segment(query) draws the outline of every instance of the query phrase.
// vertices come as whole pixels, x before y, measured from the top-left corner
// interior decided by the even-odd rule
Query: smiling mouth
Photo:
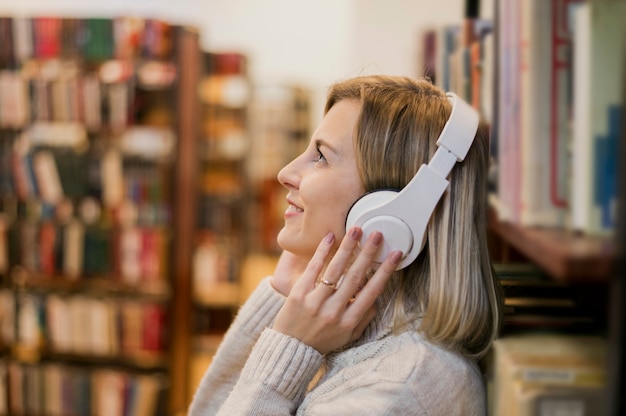
[[[303,209],[296,206],[292,204],[289,204],[287,208],[287,212],[303,212]]]

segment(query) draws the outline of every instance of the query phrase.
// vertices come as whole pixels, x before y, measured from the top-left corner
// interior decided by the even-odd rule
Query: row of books
[[[112,132],[119,132],[130,124],[132,91],[128,83],[102,84],[96,75],[92,74],[71,75],[52,78],[37,76],[27,79],[22,72],[6,71],[0,72],[0,127],[11,128],[22,128],[35,121],[82,122],[89,131],[96,131],[107,125]]]
[[[0,364],[0,415],[43,415],[56,416],[67,415],[82,416],[99,415],[122,416],[154,416],[166,414],[166,392],[169,387],[165,375],[158,373],[131,373],[113,368],[91,369],[60,364],[48,363],[38,366],[3,360]]]
[[[583,285],[573,284],[555,280],[530,263],[515,262],[511,263],[494,263],[494,268],[502,288],[504,296],[504,319],[501,334],[513,334],[526,332],[547,331],[553,331],[558,330],[565,333],[602,333],[605,329],[607,291],[604,286],[591,284]]]
[[[19,220],[9,224],[0,224],[0,273],[5,273],[12,268],[18,267],[28,274],[39,276],[42,281],[59,279],[76,282],[83,279],[101,278],[134,287],[152,287],[165,286],[169,280],[169,266],[168,262],[171,236],[168,228],[158,227],[113,227],[98,225],[88,225],[78,220],[72,220],[66,223],[48,221],[38,222],[26,220]]]
[[[605,333],[607,289],[601,285],[576,285],[554,280],[531,263],[494,263],[494,268],[503,289],[504,299],[504,319],[500,334],[485,361],[487,373],[489,414],[497,416],[528,416],[554,414],[589,416],[603,414],[607,411],[605,398],[607,383],[607,341]]]
[[[492,148],[491,203],[497,207],[500,219],[527,226],[556,227],[603,235],[611,233],[615,225],[615,217],[618,140],[621,129],[623,68],[622,55],[624,40],[623,20],[625,4],[616,0],[528,0],[504,0],[495,2],[494,21],[470,18],[459,24],[429,30],[423,37],[426,70],[443,89],[457,91],[474,105],[491,126]]]
[[[169,63],[147,62],[135,66],[123,61],[106,61],[94,69],[86,70],[80,67],[79,62],[51,60],[42,62],[34,61],[20,70],[0,70],[0,128],[22,129],[34,122],[72,122],[81,123],[88,132],[96,132],[103,130],[112,135],[120,134],[128,126],[142,121],[142,116],[145,106],[152,105],[150,90],[166,90],[172,83],[176,75],[175,67]]]
[[[591,416],[608,414],[607,397],[608,360],[607,341],[601,337],[552,333],[529,333],[503,337],[495,341],[492,352],[488,383],[489,414],[496,416],[574,415]]]
[[[0,20],[0,42],[3,46],[0,52],[0,68],[14,68],[32,58],[39,59],[62,58],[74,59],[79,58],[86,61],[100,61],[114,58],[127,60],[142,57],[161,59],[171,59],[174,51],[173,37],[175,28],[167,22],[157,19],[149,19],[127,16],[112,18],[99,17],[77,18],[46,16],[23,17],[3,16]]]
[[[115,147],[110,142],[94,140],[89,150],[73,149],[62,144],[57,145],[49,141],[37,146],[32,146],[33,136],[20,136],[14,141],[9,139],[0,143],[0,160],[6,162],[0,170],[0,183],[5,211],[12,205],[20,204],[33,205],[38,201],[42,206],[39,210],[39,217],[45,219],[60,215],[64,221],[73,216],[80,217],[87,223],[98,222],[103,215],[109,215],[114,223],[125,224],[160,225],[170,221],[170,169],[167,163],[155,163],[145,158],[170,156],[174,140],[172,135],[162,134],[161,129],[133,128],[126,132]],[[87,216],[86,207],[95,206],[96,211]]]
[[[9,346],[17,357],[26,360],[33,360],[50,355],[64,357],[97,358],[136,363],[138,366],[160,364],[159,360],[166,349],[166,309],[163,304],[122,298],[104,298],[86,295],[53,293],[44,294],[29,292],[17,294],[3,289],[0,293],[0,321],[2,338],[0,345]]]
[[[196,181],[198,195],[196,210],[198,227],[191,253],[191,296],[195,306],[204,306],[203,310],[193,313],[193,321],[212,319],[212,309],[228,309],[237,306],[239,298],[241,264],[247,251],[249,194],[251,190],[246,168],[247,161],[251,156],[252,132],[249,125],[249,105],[254,96],[248,75],[247,56],[236,51],[215,53],[204,51],[202,55],[200,82],[197,87],[199,111],[199,135],[197,143],[199,169]],[[232,319],[228,313],[228,323]]]

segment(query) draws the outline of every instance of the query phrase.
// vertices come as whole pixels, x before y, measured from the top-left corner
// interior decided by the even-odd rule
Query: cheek
[[[315,215],[317,220],[322,220],[326,226],[334,232],[337,238],[345,232],[345,222],[349,211],[353,204],[361,194],[355,191],[354,187],[337,186],[326,190],[323,197],[318,197],[316,202],[318,208],[314,211],[319,215]]]

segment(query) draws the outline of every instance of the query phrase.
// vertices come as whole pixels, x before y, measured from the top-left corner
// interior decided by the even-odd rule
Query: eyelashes
[[[317,156],[314,160],[314,162],[319,163],[325,163],[327,162],[326,158],[321,151],[319,147],[317,147],[316,146]]]

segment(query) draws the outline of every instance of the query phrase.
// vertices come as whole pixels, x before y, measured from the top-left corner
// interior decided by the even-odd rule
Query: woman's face
[[[278,175],[278,181],[288,189],[287,199],[288,205],[284,215],[285,223],[278,235],[278,243],[284,249],[297,255],[311,257],[319,243],[328,232],[334,232],[336,245],[345,234],[345,220],[350,207],[364,192],[357,170],[353,138],[360,107],[359,102],[352,100],[343,100],[334,104],[322,120],[305,151],[281,170]]]

